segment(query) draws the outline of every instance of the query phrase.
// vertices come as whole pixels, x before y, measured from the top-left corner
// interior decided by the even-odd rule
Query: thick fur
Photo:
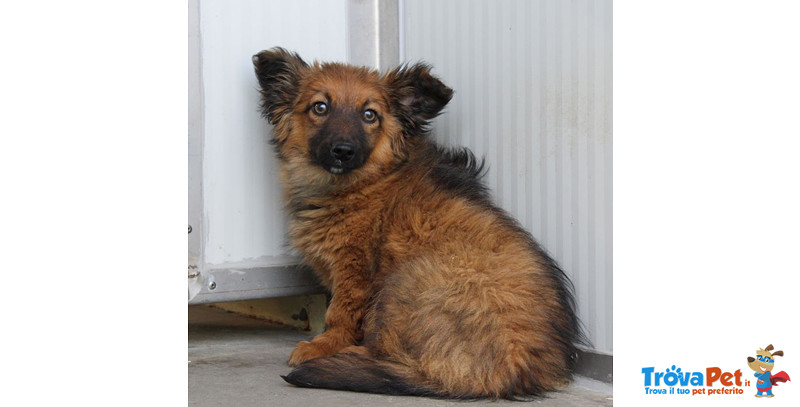
[[[300,342],[288,361],[296,369],[283,378],[294,385],[391,394],[410,394],[454,398],[518,398],[555,390],[569,382],[581,333],[574,311],[571,283],[557,265],[513,219],[494,205],[482,181],[483,165],[467,149],[445,150],[426,138],[427,126],[451,99],[452,91],[431,74],[428,65],[403,66],[382,75],[369,69],[338,64],[307,64],[294,54],[278,48],[256,54],[253,59],[262,94],[262,112],[274,126],[274,138],[290,220],[290,240],[333,294],[326,318],[328,330],[308,342]],[[342,173],[319,157],[331,142],[351,141],[363,158]],[[379,118],[376,122],[359,121],[364,109],[374,110]],[[314,106],[324,102],[330,113],[320,114]]]

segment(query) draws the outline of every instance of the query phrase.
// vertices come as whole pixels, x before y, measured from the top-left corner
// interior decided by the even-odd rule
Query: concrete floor
[[[611,385],[579,376],[574,383],[562,391],[550,394],[546,397],[529,403],[506,401],[481,401],[468,403],[416,397],[389,396],[319,389],[305,389],[292,386],[282,380],[279,375],[288,373],[291,369],[285,364],[288,356],[298,341],[310,339],[311,334],[281,327],[208,306],[189,307],[188,351],[189,365],[189,405],[201,407],[212,406],[307,406],[411,406],[490,405],[495,406],[532,404],[544,406],[609,406],[613,404]]]

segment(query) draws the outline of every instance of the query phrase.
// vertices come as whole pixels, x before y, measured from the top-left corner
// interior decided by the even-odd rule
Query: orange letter
[[[727,372],[723,374],[722,375],[720,382],[725,386],[730,386],[733,384],[730,380],[733,376],[734,375],[728,372]]]
[[[717,367],[710,367],[708,368],[707,369],[707,374],[706,385],[709,386],[720,377],[721,373],[721,369]]]

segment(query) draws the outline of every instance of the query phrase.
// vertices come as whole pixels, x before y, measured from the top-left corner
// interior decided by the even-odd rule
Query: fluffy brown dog
[[[439,114],[452,97],[452,91],[430,73],[429,65],[403,66],[382,75],[370,69],[332,63],[308,65],[297,55],[276,47],[252,57],[262,94],[262,112],[274,126],[274,138],[290,220],[290,241],[333,294],[326,318],[328,329],[310,342],[300,342],[288,360],[295,369],[283,379],[295,385],[392,394],[412,394],[455,398],[498,397],[515,398],[555,389],[568,382],[576,352],[574,344],[581,339],[569,281],[555,263],[515,221],[494,205],[481,179],[483,165],[467,149],[447,151],[426,138],[428,122]]]

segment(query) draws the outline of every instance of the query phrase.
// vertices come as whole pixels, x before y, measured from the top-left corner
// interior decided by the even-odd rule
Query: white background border
[[[756,402],[754,388],[743,396],[645,396],[641,367],[652,366],[662,372],[673,364],[685,371],[703,371],[712,365],[731,370],[742,369],[743,377],[753,379],[753,372],[747,369],[746,357],[771,343],[786,352],[785,358],[777,358],[776,368],[800,377],[800,345],[797,326],[800,229],[800,112],[799,5],[795,2],[688,1],[668,2],[621,1],[614,4],[614,322],[614,398],[617,405],[673,404],[680,401],[722,405]],[[799,391],[795,382],[777,387],[770,405],[797,405]]]
[[[141,405],[157,400],[164,405],[186,404],[186,282],[182,273],[186,250],[187,12],[185,2],[2,2],[0,30],[4,60],[0,73],[3,110],[0,152],[2,243],[4,258],[4,344],[5,399],[14,404],[80,400],[83,405]],[[614,113],[615,405],[675,404],[676,399],[655,400],[644,396],[641,367],[677,364],[687,371],[713,366],[745,369],[744,358],[769,342],[787,353],[777,368],[799,376],[800,345],[796,326],[799,216],[798,181],[800,174],[800,82],[798,2],[699,1],[661,2],[617,1],[614,6]],[[798,405],[797,382],[778,387],[769,405]],[[704,405],[754,403],[754,397],[688,399]]]

